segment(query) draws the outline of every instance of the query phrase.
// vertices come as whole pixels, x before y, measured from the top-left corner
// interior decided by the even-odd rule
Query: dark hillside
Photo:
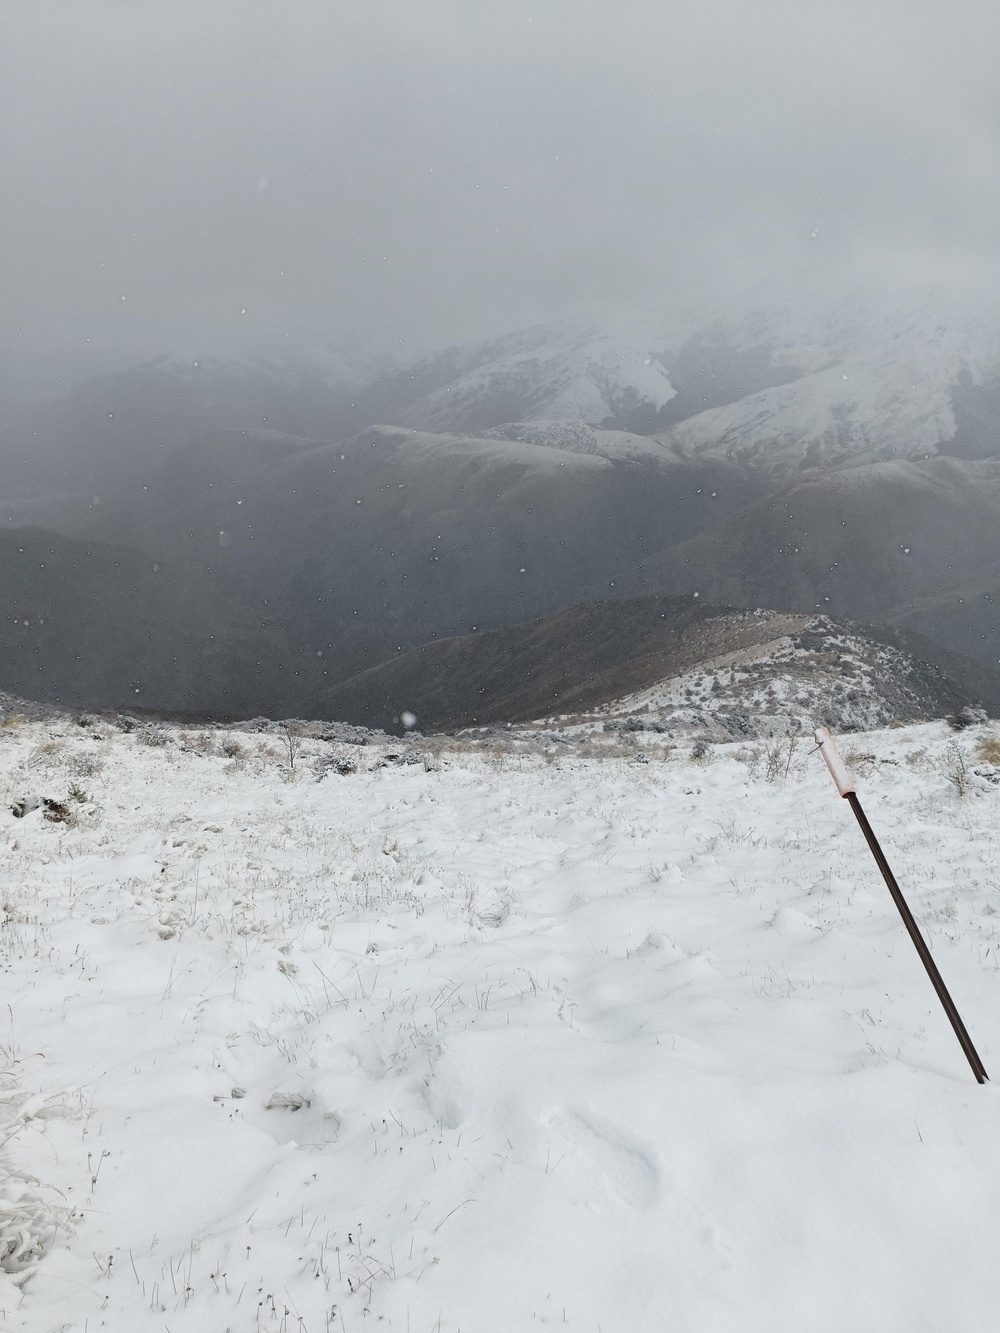
[[[141,705],[227,715],[259,712],[296,690],[302,660],[280,630],[242,608],[223,586],[200,570],[176,561],[160,562],[129,546],[72,541],[35,527],[0,533],[0,688],[29,698],[87,707]]]
[[[852,676],[851,686],[883,695],[888,717],[917,709],[916,716],[942,716],[967,703],[981,704],[1000,714],[1000,674],[908,631],[771,611],[746,611],[709,605],[694,597],[593,602],[507,628],[429,643],[360,674],[318,697],[311,710],[314,715],[398,730],[402,711],[413,712],[422,728],[450,730],[477,724],[514,722],[585,711],[701,668],[711,671],[714,662],[764,661],[778,641],[790,641],[795,661],[774,667],[773,673],[809,677],[810,661]],[[841,636],[870,647],[870,662],[880,661],[876,645],[886,645],[905,657],[904,680],[863,674],[842,655]]]

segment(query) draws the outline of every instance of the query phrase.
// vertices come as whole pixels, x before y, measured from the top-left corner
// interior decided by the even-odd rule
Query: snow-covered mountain
[[[979,456],[1000,453],[997,418],[984,429],[983,416],[995,411],[994,386],[1000,379],[1000,302],[990,318],[980,300],[970,309],[953,289],[929,288],[902,297],[839,301],[822,308],[776,303],[761,294],[759,307],[727,312],[715,323],[715,336],[736,348],[766,350],[775,365],[796,368],[794,379],[696,414],[673,426],[666,437],[684,453],[718,453],[776,472],[808,467],[826,469],[894,458],[922,459],[940,452]]]
[[[646,414],[646,428],[674,418],[657,437],[683,455],[712,454],[777,473],[813,467],[823,470],[895,458],[920,459],[940,453],[977,457],[1000,454],[1000,299],[990,313],[985,302],[947,288],[929,287],[912,293],[817,302],[783,300],[764,290],[698,322],[662,320],[616,333],[591,330],[574,338],[538,333],[534,343],[495,358],[414,406],[413,412],[446,421],[533,373],[536,396],[544,382],[544,406],[527,401],[518,421],[560,416],[617,428]]]
[[[60,459],[68,476],[114,486],[115,469],[126,475],[218,429],[271,429],[320,441],[337,441],[381,422],[425,431],[469,435],[546,422],[543,443],[578,438],[582,425],[656,437],[679,455],[724,457],[774,475],[811,467],[825,469],[895,458],[919,459],[942,452],[964,457],[994,456],[1000,447],[1000,301],[939,286],[899,293],[830,298],[759,289],[716,310],[679,315],[670,311],[598,325],[560,321],[453,348],[398,368],[313,347],[276,357],[237,361],[193,356],[169,357],[89,382],[9,431],[5,447],[10,462],[28,469]]]
[[[263,600],[319,653],[347,652],[339,667],[350,673],[427,639],[544,614],[591,598],[700,592],[713,602],[906,622],[993,662],[1000,616],[1000,304],[940,286],[889,294],[872,286],[862,298],[756,291],[717,309],[681,315],[668,311],[614,324],[551,323],[388,368],[313,349],[250,362],[172,358],[90,382],[33,417],[7,446],[1,504],[9,521],[62,523],[62,532],[130,543],[151,552],[193,553],[259,606]]]
[[[474,347],[460,348],[405,369],[393,382],[398,401],[386,399],[384,383],[367,389],[372,408],[383,398],[384,419],[428,430],[471,432],[548,419],[549,441],[559,418],[570,436],[579,423],[655,434],[685,455],[711,453],[778,473],[805,467],[829,468],[897,457],[920,458],[942,452],[976,457],[1000,451],[1000,403],[993,388],[1000,380],[1000,299],[947,286],[929,286],[903,293],[870,291],[858,296],[795,297],[772,289],[759,289],[715,311],[677,316],[670,312],[605,326],[545,325]]]
[[[403,373],[422,391],[387,418],[427,430],[485,430],[505,422],[564,418],[596,425],[611,423],[621,426],[630,412],[638,409],[660,411],[677,394],[661,357],[666,345],[663,339],[643,330],[619,330],[559,322],[525,330],[501,339],[429,359]]]

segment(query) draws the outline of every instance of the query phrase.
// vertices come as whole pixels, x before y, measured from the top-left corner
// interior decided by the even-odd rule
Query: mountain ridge
[[[736,735],[769,734],[808,719],[848,729],[951,712],[971,704],[1000,711],[1000,673],[950,652],[920,636],[886,626],[867,626],[815,615],[714,606],[695,596],[617,600],[583,604],[511,627],[424,644],[336,686],[314,701],[312,714],[397,731],[404,713],[414,714],[419,727],[442,731],[584,714],[623,718],[642,715],[669,731],[668,722]],[[696,704],[679,698],[657,704],[651,693],[681,680],[680,691],[700,696]],[[733,674],[744,676],[735,688]]]

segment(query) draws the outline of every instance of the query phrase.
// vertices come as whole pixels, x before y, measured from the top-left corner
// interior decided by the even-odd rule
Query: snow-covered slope
[[[617,418],[640,405],[660,409],[676,395],[666,369],[656,354],[665,347],[664,340],[644,328],[623,330],[561,321],[524,330],[494,341],[455,349],[410,368],[408,381],[419,386],[419,396],[405,397],[390,419],[427,430],[486,430],[505,422],[552,418],[578,419],[594,425]],[[400,388],[405,391],[407,376],[403,375]]]
[[[587,454],[614,460],[639,461],[668,466],[683,461],[683,455],[667,441],[653,436],[638,435],[624,430],[600,429],[578,418],[564,419],[542,419],[502,425],[482,433],[480,437],[524,442],[547,449],[561,449],[572,453]]]
[[[805,466],[827,468],[897,457],[924,458],[951,442],[958,428],[954,400],[956,387],[980,388],[1000,378],[1000,305],[949,287],[928,287],[901,294],[870,294],[841,300],[789,299],[767,289],[719,314],[713,332],[737,349],[765,348],[776,364],[797,367],[795,382],[766,389],[691,417],[673,426],[665,438],[687,453],[712,452],[777,471]]]
[[[675,426],[662,438],[683,453],[720,455],[772,471],[789,471],[803,466],[826,468],[883,460],[890,457],[925,458],[956,433],[950,390],[961,366],[951,363],[924,374],[912,365],[885,365],[858,354],[779,388],[769,389],[729,405],[705,411]]]
[[[9,1012],[3,1047],[0,1323],[13,1333],[108,1329],[120,1333],[329,1333],[529,1330],[732,1333],[989,1330],[996,1319],[991,1271],[1000,1241],[1000,1158],[995,1087],[977,1087],[851,818],[811,748],[721,747],[697,763],[680,756],[586,758],[558,743],[346,746],[279,734],[120,733],[106,726],[32,723],[0,729],[0,873],[5,884],[0,948]],[[989,1073],[998,1073],[997,770],[978,756],[987,731],[951,735],[939,724],[851,738],[863,799]],[[67,800],[71,823],[10,815],[7,805],[30,793]]]
[[[595,716],[609,729],[700,736],[713,739],[809,734],[817,719],[845,731],[866,730],[887,725],[890,721],[940,715],[949,681],[898,647],[878,642],[824,616],[790,617],[768,612],[747,612],[748,616],[773,620],[779,632],[775,638],[710,659],[679,676],[659,682],[598,709]]]
[[[506,429],[509,424],[558,420],[650,432],[665,428],[664,441],[684,453],[711,453],[780,473],[803,466],[824,468],[896,457],[921,458],[954,441],[982,406],[977,396],[1000,378],[1000,301],[944,284],[893,292],[871,281],[855,294],[759,288],[718,308],[681,314],[670,311],[591,327],[564,322],[539,326],[490,342],[454,349],[409,368],[387,389],[372,385],[372,403],[384,402],[380,418],[433,431]],[[974,429],[973,451],[987,448]]]

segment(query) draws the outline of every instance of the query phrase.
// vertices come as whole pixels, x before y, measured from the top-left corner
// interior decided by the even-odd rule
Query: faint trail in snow
[[[654,1201],[660,1189],[660,1173],[650,1154],[633,1141],[622,1127],[591,1112],[567,1108],[552,1114],[545,1119],[548,1127],[554,1130],[595,1168],[610,1188],[626,1203],[635,1207],[646,1207]]]

